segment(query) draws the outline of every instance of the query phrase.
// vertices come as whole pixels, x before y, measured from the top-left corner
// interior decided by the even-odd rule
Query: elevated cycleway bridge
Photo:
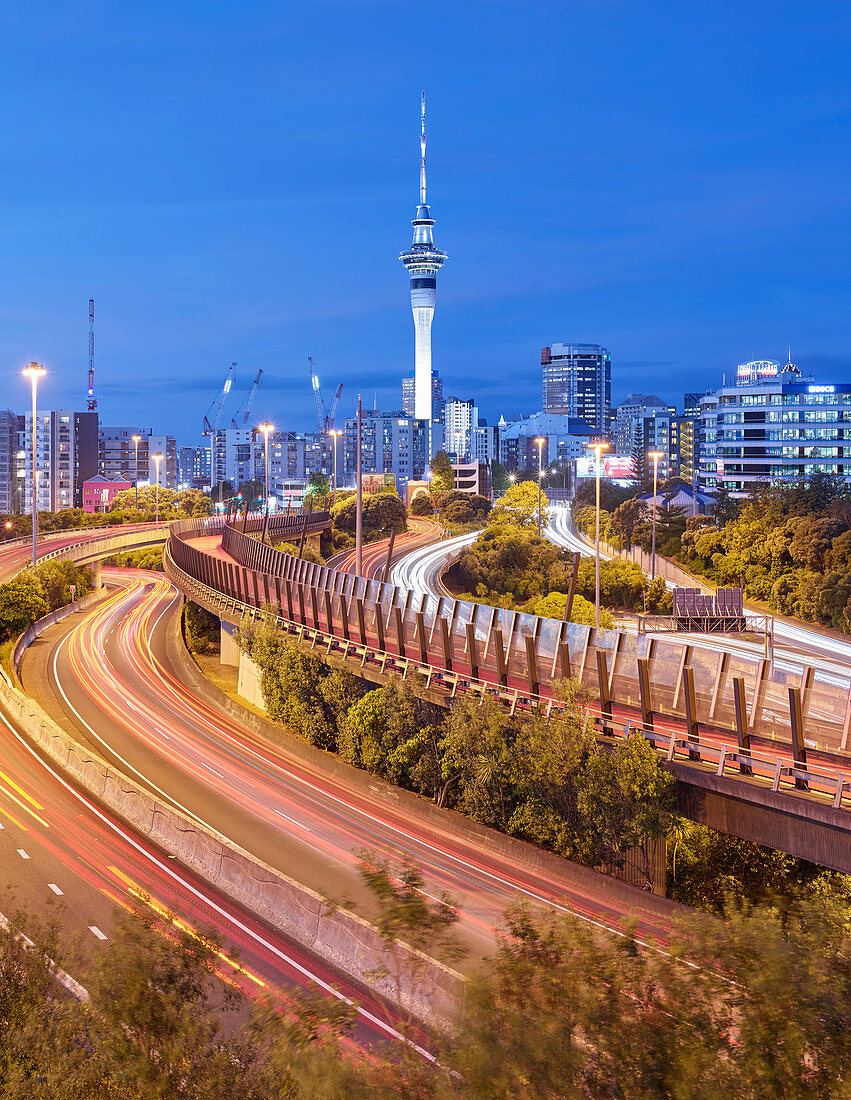
[[[597,702],[593,707],[601,737],[642,734],[659,750],[677,777],[681,812],[712,827],[851,873],[851,763],[837,750],[847,747],[850,712],[847,692],[824,685],[793,685],[762,662],[751,676],[734,654],[705,654],[696,646],[601,630],[411,591],[307,562],[280,552],[219,519],[173,523],[165,555],[166,573],[185,594],[234,625],[270,610],[279,627],[376,682],[392,671],[416,681],[421,691],[445,704],[460,693],[497,695],[513,713],[558,707],[558,683],[567,674],[581,679]],[[803,750],[803,717],[819,724],[821,749]]]

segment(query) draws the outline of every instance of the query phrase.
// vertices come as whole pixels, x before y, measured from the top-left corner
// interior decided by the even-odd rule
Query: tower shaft
[[[411,303],[415,333],[415,355],[414,416],[418,419],[432,421],[432,353],[431,334],[436,296],[436,275],[448,255],[433,245],[434,224],[427,201],[426,178],[426,151],[425,96],[423,91],[421,100],[420,171],[419,204],[413,221],[413,238],[411,247],[399,255],[410,276]]]

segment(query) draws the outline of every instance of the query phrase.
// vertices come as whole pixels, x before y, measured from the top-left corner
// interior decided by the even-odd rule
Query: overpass
[[[580,678],[595,698],[595,720],[602,738],[642,734],[659,750],[677,779],[679,808],[684,815],[713,827],[851,874],[851,762],[837,750],[848,747],[849,699],[841,684],[792,683],[764,660],[748,681],[733,654],[705,654],[693,645],[637,637],[421,593],[300,560],[277,550],[218,518],[174,522],[165,551],[166,574],[186,595],[232,624],[270,609],[279,627],[376,683],[391,671],[416,680],[419,691],[445,706],[460,693],[496,695],[512,713],[559,707],[557,684],[566,674]],[[822,743],[815,752],[804,745],[804,721],[820,724]]]

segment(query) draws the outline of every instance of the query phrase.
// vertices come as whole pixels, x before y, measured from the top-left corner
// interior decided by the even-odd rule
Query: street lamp
[[[599,629],[600,621],[600,485],[601,455],[602,451],[608,449],[609,443],[599,441],[588,445],[595,451],[596,467],[596,510],[595,533],[595,626]]]
[[[157,453],[152,457],[155,463],[156,473],[156,516],[155,521],[158,525],[159,519],[159,494],[160,472],[160,464],[163,458],[162,453]]]
[[[137,435],[133,435],[131,438],[135,446],[134,473],[134,507],[137,512],[138,510],[138,452],[139,444],[141,440],[141,436]]]
[[[655,560],[656,548],[656,523],[657,489],[658,465],[659,459],[663,457],[663,452],[657,451],[651,451],[648,455],[653,461],[653,504],[652,527],[651,564],[651,581],[655,580],[656,572],[656,564]]]
[[[543,477],[542,462],[542,454],[543,446],[546,441],[545,437],[536,437],[534,441],[538,448],[539,469],[538,474],[539,489],[538,496],[538,507],[537,530],[538,537],[541,538],[541,522],[542,500],[542,481]]]
[[[259,425],[259,430],[264,434],[265,456],[265,489],[266,505],[267,511],[269,506],[269,433],[274,430],[274,426],[268,421]]]
[[[37,388],[38,382],[46,373],[45,368],[36,362],[32,362],[23,369],[24,376],[30,378],[32,389],[32,479],[33,501],[32,524],[32,560],[34,564],[37,559],[38,519],[38,480],[37,457]]]
[[[329,433],[333,440],[333,503],[336,504],[337,482],[337,440],[344,433],[339,429],[331,429]]]

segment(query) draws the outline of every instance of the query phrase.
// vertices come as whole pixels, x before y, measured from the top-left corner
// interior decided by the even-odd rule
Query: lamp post
[[[542,454],[543,446],[546,441],[544,437],[536,437],[534,441],[538,448],[538,457],[539,461],[538,480],[539,485],[538,500],[537,532],[539,539],[541,536],[542,486],[543,473],[542,466]]]
[[[356,540],[355,555],[356,573],[359,578],[362,574],[362,444],[362,407],[361,396],[359,393],[357,409],[356,488]]]
[[[600,495],[601,452],[608,448],[610,444],[600,441],[589,445],[595,451],[596,465],[596,510],[595,533],[595,626],[599,629],[600,621]]]
[[[160,464],[163,458],[162,453],[158,453],[153,456],[155,464],[156,472],[156,517],[155,521],[158,525],[159,519],[159,493],[160,471]]]
[[[651,581],[655,580],[656,572],[656,564],[655,560],[656,548],[656,524],[657,490],[658,466],[659,459],[663,457],[663,452],[657,451],[651,451],[648,455],[653,461],[653,504],[652,527],[651,558]]]
[[[337,444],[338,438],[344,433],[339,429],[331,429],[329,433],[333,440],[333,504],[336,505],[337,481]]]
[[[46,372],[43,366],[35,362],[31,362],[23,371],[24,376],[30,378],[32,389],[32,486],[33,498],[32,521],[32,560],[34,564],[37,559],[38,519],[38,479],[37,456],[37,386],[40,379]]]
[[[134,506],[135,510],[138,511],[138,450],[141,439],[140,435],[133,435],[131,438],[135,446],[134,473],[134,497],[135,495]]]
[[[274,426],[268,421],[259,425],[259,430],[264,434],[265,458],[265,486],[266,508],[268,511],[269,502],[269,433],[274,430]]]

